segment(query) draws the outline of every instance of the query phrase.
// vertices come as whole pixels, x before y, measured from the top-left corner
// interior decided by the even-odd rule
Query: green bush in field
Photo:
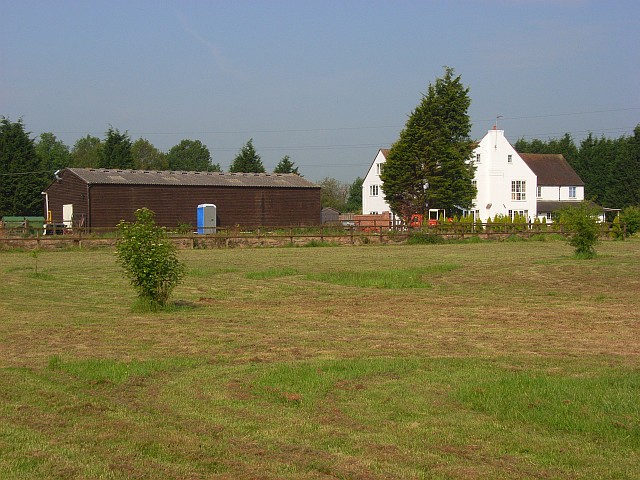
[[[595,256],[595,247],[598,241],[600,227],[598,223],[599,217],[599,210],[591,206],[587,202],[583,202],[578,206],[572,206],[564,208],[559,213],[559,221],[571,233],[568,241],[570,245],[574,247],[576,256],[584,258],[591,258]]]
[[[440,244],[445,243],[445,239],[440,236],[435,234],[431,234],[418,231],[419,232],[411,232],[407,240],[407,245],[430,244]]]
[[[117,262],[125,269],[125,274],[137,291],[140,300],[153,306],[165,306],[173,290],[181,281],[185,272],[185,266],[177,259],[177,250],[174,244],[169,240],[165,229],[156,225],[154,219],[154,212],[146,208],[135,211],[136,222],[131,223],[122,221],[117,225],[119,236],[116,245]]]
[[[621,211],[620,218],[621,222],[626,225],[626,230],[627,234],[631,235],[640,230],[640,206],[628,206]]]
[[[620,218],[621,217],[617,215],[613,220],[609,234],[610,237],[617,240],[624,240],[624,235],[621,224]]]

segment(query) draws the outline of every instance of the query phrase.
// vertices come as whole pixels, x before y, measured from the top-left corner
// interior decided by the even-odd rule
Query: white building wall
[[[390,207],[384,198],[384,193],[382,189],[382,181],[380,178],[380,172],[386,160],[384,155],[380,149],[364,179],[362,188],[363,214],[381,213],[390,211]]]
[[[573,186],[575,194],[574,197],[570,196],[572,186],[542,186],[541,191],[542,195],[537,200],[550,201],[584,201],[584,186]]]
[[[533,220],[537,214],[536,207],[537,177],[520,157],[504,136],[504,130],[490,130],[480,142],[479,146],[475,149],[473,160],[477,166],[475,177],[478,194],[474,202],[474,208],[477,212],[482,222],[486,222],[489,218],[493,219],[497,214],[508,215],[510,210],[514,212],[521,212],[526,211],[527,216]],[[512,192],[512,185],[513,181],[524,182],[524,192],[514,196]]]

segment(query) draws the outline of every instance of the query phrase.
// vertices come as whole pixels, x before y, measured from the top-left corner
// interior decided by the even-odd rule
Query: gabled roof
[[[365,176],[365,179],[371,170],[372,169],[376,159],[377,158],[379,153],[382,153],[386,162],[390,149],[380,148],[376,153]]]
[[[537,177],[537,186],[584,186],[584,183],[562,155],[560,154],[541,154],[519,153],[519,155],[529,167]]]
[[[250,187],[296,188],[321,188],[296,174],[238,173],[202,172],[172,171],[159,171],[77,168],[68,168],[62,171],[62,176],[67,171],[75,175],[88,184],[139,185],[150,185],[201,186]]]

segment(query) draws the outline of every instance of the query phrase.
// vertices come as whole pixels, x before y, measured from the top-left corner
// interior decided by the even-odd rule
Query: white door
[[[66,228],[72,228],[73,222],[73,204],[64,204],[63,207],[63,222]]]

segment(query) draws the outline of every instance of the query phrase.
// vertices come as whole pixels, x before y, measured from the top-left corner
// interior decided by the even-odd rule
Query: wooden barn
[[[120,220],[133,221],[135,209],[146,207],[155,212],[157,225],[175,227],[182,224],[196,225],[198,204],[215,204],[218,227],[313,225],[320,225],[320,187],[295,174],[271,174],[126,170],[78,168],[67,168],[56,173],[56,180],[44,190],[45,216],[53,223],[64,223],[67,227],[103,228],[114,227]]]

